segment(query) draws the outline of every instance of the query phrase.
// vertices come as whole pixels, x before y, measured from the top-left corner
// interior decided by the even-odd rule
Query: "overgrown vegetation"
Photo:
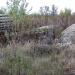
[[[10,48],[10,46],[6,48],[0,49],[0,54],[2,51],[3,56],[2,54],[0,61],[2,59],[0,66],[0,74],[3,75],[47,75],[45,74],[50,75],[61,75],[59,74],[63,75],[64,71],[63,69],[63,65],[61,59],[63,56],[61,56],[61,53],[54,52],[48,53],[43,51],[43,54],[39,53],[41,55],[39,56],[38,57],[38,53],[35,49],[36,52],[34,52],[32,46],[33,48],[32,44],[28,45],[30,44],[26,44],[25,46],[18,46],[18,44],[14,50],[11,46]],[[49,50],[51,51],[50,48]]]
[[[70,49],[66,49],[62,48],[56,46],[55,39],[60,37],[60,33],[66,28],[70,25],[74,23],[75,23],[75,14],[72,14],[70,9],[65,9],[65,11],[62,10],[58,15],[57,8],[55,5],[52,5],[52,7],[50,10],[49,6],[40,7],[39,13],[32,14],[28,13],[33,9],[31,7],[28,11],[28,5],[29,5],[27,1],[25,0],[8,0],[7,5],[8,8],[7,9],[1,8],[0,10],[0,14],[6,14],[12,17],[13,22],[12,27],[13,25],[13,38],[7,46],[8,47],[2,48],[0,48],[0,75],[66,75],[67,72],[70,72],[70,63],[69,59],[71,55],[71,51]],[[43,44],[41,40],[48,37],[51,37],[47,35],[47,37],[42,35],[41,36],[45,37],[41,39],[40,34],[35,34],[39,32],[46,34],[49,32],[46,29],[42,31],[43,30],[34,30],[38,28],[39,27],[48,25],[53,25],[53,32],[52,36],[55,37],[49,41],[53,43],[49,44]],[[74,54],[73,57],[74,59]],[[33,30],[33,34],[32,32]],[[40,37],[40,41],[39,39]],[[73,68],[73,65],[72,66]]]

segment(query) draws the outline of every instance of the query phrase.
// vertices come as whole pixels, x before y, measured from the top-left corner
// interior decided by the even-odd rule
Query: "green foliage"
[[[25,11],[26,7],[27,9],[28,3],[26,3],[26,0],[25,1],[24,3],[24,0],[9,0],[7,3],[7,5],[9,9],[9,14],[14,15],[12,14],[19,15],[21,13],[21,15],[27,13]],[[21,11],[21,10],[22,10],[23,11]],[[22,14],[22,12],[23,12],[23,13]]]
[[[8,13],[13,16],[16,17],[18,15],[19,11],[18,7],[19,9],[19,6],[20,0],[8,0],[7,4],[8,8]]]
[[[0,8],[0,14],[5,14],[6,13],[6,9],[4,8]]]
[[[28,14],[31,9],[29,10],[27,10],[28,5],[29,5],[27,1],[25,0],[8,0],[7,4],[8,8],[8,12],[11,16],[18,17],[18,15],[20,19],[21,16],[27,15],[25,14]]]
[[[60,11],[60,15],[63,16],[70,16],[71,14],[71,10],[69,9],[65,9],[64,11],[62,10]]]
[[[70,18],[71,20],[71,10],[69,9],[63,9],[65,10],[61,10],[59,16],[60,14],[60,19],[62,23],[61,26],[62,24],[63,30],[65,29],[70,25],[72,24],[70,24],[71,22]]]
[[[16,31],[19,30],[21,31],[22,30],[25,28],[26,30],[27,22],[26,24],[27,18],[28,17],[26,17],[31,10],[32,9],[28,10],[27,9],[29,4],[28,3],[26,0],[8,0],[7,4],[8,10],[8,16],[9,14],[12,18],[13,16],[13,24]]]

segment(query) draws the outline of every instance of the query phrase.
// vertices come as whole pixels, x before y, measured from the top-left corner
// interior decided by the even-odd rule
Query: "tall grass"
[[[0,60],[3,61],[0,63],[0,75],[63,75],[64,74],[64,71],[63,71],[63,65],[62,65],[61,58],[62,56],[60,55],[60,53],[58,55],[57,52],[54,52],[54,51],[53,52],[51,51],[52,47],[51,46],[47,48],[45,48],[43,49],[43,48],[41,48],[41,46],[38,48],[38,46],[37,47],[35,45],[33,41],[32,43],[27,43],[24,46],[21,46],[21,45],[16,45],[16,47],[15,48],[12,48],[11,46],[8,46],[5,48],[0,49],[0,52],[2,52],[3,55],[1,55],[1,59]],[[41,49],[42,49],[42,54],[40,53],[41,52]],[[34,52],[34,47],[36,47]],[[39,50],[39,52],[37,50]],[[43,47],[43,46],[42,46]],[[48,49],[48,50],[47,49]],[[43,51],[44,50],[44,51]],[[46,50],[47,50],[47,51]],[[50,51],[49,50],[50,50]],[[49,51],[49,52],[48,52]],[[39,56],[40,55],[40,56]]]

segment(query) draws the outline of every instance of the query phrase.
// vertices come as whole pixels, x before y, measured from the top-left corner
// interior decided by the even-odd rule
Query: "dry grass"
[[[45,46],[41,45],[40,47],[40,44],[38,49],[38,45],[33,42],[30,43],[27,43],[23,46],[18,44],[14,47],[16,48],[12,48],[12,46],[8,46],[5,48],[0,49],[0,52],[2,55],[0,59],[1,62],[0,67],[0,75],[64,75],[63,65],[62,62],[63,57],[64,59],[63,53],[60,52],[58,53],[59,50],[56,48],[53,47],[55,46],[50,46],[46,48]],[[43,52],[41,55],[41,51]],[[35,51],[34,49],[35,46]]]

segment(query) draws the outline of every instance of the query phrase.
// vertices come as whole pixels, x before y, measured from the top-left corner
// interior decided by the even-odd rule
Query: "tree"
[[[64,11],[62,10],[60,11],[60,15],[65,16],[70,16],[71,14],[71,10],[66,8],[65,7]]]
[[[57,7],[54,5],[52,5],[51,14],[53,16],[57,15]]]
[[[29,10],[27,10],[27,8],[29,4],[26,0],[9,0],[7,1],[8,13],[13,16],[16,15],[14,16],[25,15],[29,13],[29,11],[31,11],[31,9]]]
[[[43,6],[45,7],[40,7],[40,14],[44,16],[45,16],[45,25],[49,24],[48,23],[48,17],[50,14],[50,10],[49,6]]]
[[[50,15],[50,10],[49,6],[43,6],[45,7],[40,7],[40,14],[43,15]]]
[[[60,14],[62,23],[61,26],[62,24],[64,29],[70,25],[70,19],[69,21],[71,14],[71,10],[66,8],[63,10],[65,11],[61,10],[59,16]]]
[[[0,9],[0,14],[5,14],[6,13],[6,9],[2,7]]]
[[[26,28],[27,24],[26,25],[27,19],[26,21],[27,17],[26,16],[28,15],[29,11],[31,11],[31,9],[29,10],[27,10],[27,8],[29,4],[26,0],[8,0],[7,3],[8,10],[8,14],[13,17],[14,21],[13,23],[14,23],[16,30],[18,29],[16,28],[21,28],[17,30],[19,30],[23,28]]]

